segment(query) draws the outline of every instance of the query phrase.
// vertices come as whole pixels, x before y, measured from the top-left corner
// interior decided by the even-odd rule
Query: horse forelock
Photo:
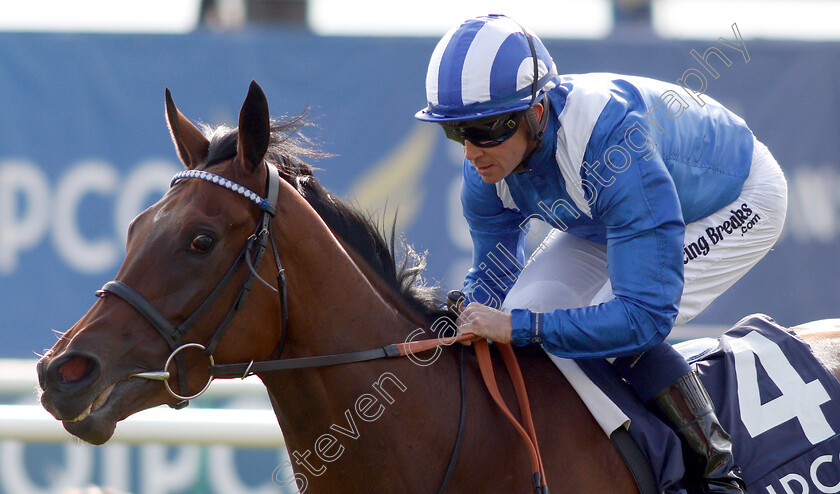
[[[375,218],[341,200],[320,184],[314,176],[314,168],[302,158],[316,158],[332,156],[318,150],[311,140],[301,133],[302,128],[313,125],[306,120],[308,110],[296,116],[285,120],[272,119],[270,126],[271,135],[266,162],[279,170],[282,177],[298,191],[335,234],[347,244],[393,289],[413,308],[432,320],[439,316],[441,300],[438,287],[425,285],[421,276],[426,266],[425,254],[418,253],[404,239],[401,246],[403,255],[401,262],[397,262],[395,252],[395,232],[392,224],[389,240],[384,232],[385,225],[377,226]],[[200,168],[205,170],[217,164],[228,161],[236,156],[238,132],[236,128],[202,125],[202,130],[210,141],[207,158]]]

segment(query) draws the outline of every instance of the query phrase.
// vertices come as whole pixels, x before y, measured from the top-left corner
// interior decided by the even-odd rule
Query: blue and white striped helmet
[[[524,110],[532,105],[535,73],[531,42],[537,59],[536,101],[540,100],[543,93],[557,86],[557,70],[552,58],[538,37],[508,17],[501,15],[488,15],[467,20],[447,33],[438,43],[432,55],[426,78],[426,91],[428,106],[414,115],[419,120],[435,122],[467,120]]]

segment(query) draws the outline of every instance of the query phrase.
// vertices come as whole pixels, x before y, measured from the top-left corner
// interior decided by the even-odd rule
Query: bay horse
[[[208,355],[220,365],[323,356],[379,347],[408,339],[419,327],[427,329],[445,313],[436,294],[418,281],[424,264],[410,251],[401,267],[394,261],[393,230],[390,245],[369,218],[340,201],[318,184],[302,157],[315,155],[297,131],[305,123],[300,116],[283,122],[270,120],[266,98],[257,84],[252,83],[239,116],[238,129],[199,129],[176,108],[167,89],[165,115],[177,153],[185,167],[166,194],[130,224],[125,262],[88,312],[37,363],[42,405],[72,434],[92,444],[103,444],[113,435],[117,422],[141,410],[163,404],[179,408],[208,382]],[[472,352],[457,344],[440,350],[435,360],[381,359],[331,366],[257,372],[267,390],[293,463],[295,484],[305,492],[438,492],[445,483],[449,492],[511,493],[533,491],[528,451],[486,391]],[[633,493],[639,491],[619,452],[560,373],[540,349],[518,349],[548,478],[554,493]],[[816,335],[836,349],[837,328]],[[514,388],[501,379],[502,394],[512,402]],[[467,414],[461,423],[462,388]],[[160,382],[161,367],[172,377]]]

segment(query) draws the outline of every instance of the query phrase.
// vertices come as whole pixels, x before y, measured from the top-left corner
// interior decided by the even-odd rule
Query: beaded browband
[[[171,187],[181,180],[191,178],[195,178],[205,180],[224,187],[239,194],[255,203],[261,209],[265,211],[271,209],[271,205],[267,199],[261,197],[257,194],[250,190],[223,177],[205,171],[193,170],[185,170],[176,174],[171,181],[170,186]]]

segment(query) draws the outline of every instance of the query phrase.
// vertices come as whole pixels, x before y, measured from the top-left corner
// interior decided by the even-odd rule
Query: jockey
[[[419,120],[440,123],[447,137],[464,146],[462,206],[474,244],[473,264],[463,288],[468,304],[459,319],[459,331],[518,346],[539,345],[546,351],[563,358],[607,358],[620,377],[677,431],[687,452],[687,479],[696,478],[705,492],[741,493],[746,491],[732,456],[730,437],[721,426],[700,377],[665,340],[673,326],[690,321],[747,272],[770,250],[781,232],[786,211],[787,185],[782,171],[765,146],[756,140],[743,120],[706,95],[688,94],[682,87],[650,79],[612,74],[558,75],[554,61],[539,38],[506,16],[490,15],[468,20],[448,31],[433,52],[426,79],[427,107],[415,115]],[[525,265],[523,245],[530,219],[539,219],[553,227]]]

